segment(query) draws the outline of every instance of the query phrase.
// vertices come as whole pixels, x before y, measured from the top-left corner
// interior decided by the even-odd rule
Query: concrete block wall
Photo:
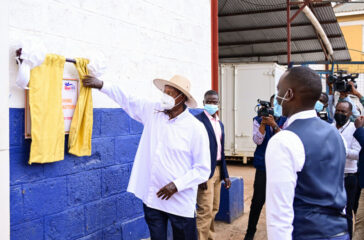
[[[65,153],[64,161],[48,164],[27,164],[30,150],[30,140],[24,139],[24,90],[15,87],[15,80],[18,67],[14,62],[15,53],[18,43],[24,41],[42,43],[49,53],[56,53],[69,58],[82,57],[93,59],[103,59],[107,68],[102,80],[114,83],[124,87],[128,92],[150,98],[160,97],[160,92],[152,84],[153,78],[163,78],[168,79],[175,74],[183,74],[191,80],[193,94],[201,106],[204,92],[211,87],[210,0],[204,0],[112,0],[108,1],[96,0],[47,0],[16,0],[7,2],[9,6],[9,92],[4,95],[8,96],[9,106],[10,178],[10,228],[12,240],[23,239],[35,240],[62,239],[102,240],[111,239],[140,239],[148,237],[149,233],[143,217],[142,202],[126,191],[127,185],[143,126],[132,119],[111,100],[98,91],[93,91],[94,119],[92,142],[92,157],[76,157]],[[78,78],[77,73],[72,64],[65,64],[64,78]]]
[[[10,170],[11,228],[11,239],[15,240],[20,239],[63,239],[139,239],[148,237],[149,233],[143,217],[142,202],[126,191],[133,161],[142,131],[142,125],[131,119],[120,109],[94,109],[94,132],[92,142],[92,155],[88,157],[76,157],[66,153],[63,161],[43,165],[37,164],[27,165],[30,148],[30,140],[24,139],[24,109],[12,108],[9,113],[10,117]],[[122,125],[122,130],[111,132],[107,129],[100,126]],[[120,118],[125,120],[120,122]]]

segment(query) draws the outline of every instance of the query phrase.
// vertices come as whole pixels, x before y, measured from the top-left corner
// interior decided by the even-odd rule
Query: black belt
[[[351,176],[356,176],[356,173],[344,173],[345,178],[346,177]]]

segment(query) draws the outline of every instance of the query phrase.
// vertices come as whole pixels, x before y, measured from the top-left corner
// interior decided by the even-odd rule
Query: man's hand
[[[162,196],[162,200],[166,200],[170,199],[171,196],[178,191],[174,183],[172,182],[168,184],[159,190],[157,193],[158,198],[161,198]]]
[[[361,97],[362,99],[362,96],[359,92],[355,87],[355,86],[354,82],[351,81],[347,82],[351,85],[351,89],[350,94],[354,95],[360,99]]]
[[[205,183],[198,184],[200,185],[198,186],[200,190],[203,190],[204,191],[208,189],[207,182],[203,182]]]
[[[229,178],[225,178],[224,181],[224,186],[227,190],[228,189],[231,187],[231,182]]]
[[[263,117],[262,123],[264,122],[265,125],[268,125],[274,128],[275,126],[276,128],[277,124],[275,121],[273,116],[271,115],[267,116],[269,117]]]
[[[359,116],[355,121],[355,126],[356,128],[360,128],[364,126],[364,116]]]
[[[101,89],[103,86],[103,81],[100,80],[96,78],[89,75],[86,75],[82,80],[83,86],[93,88]]]

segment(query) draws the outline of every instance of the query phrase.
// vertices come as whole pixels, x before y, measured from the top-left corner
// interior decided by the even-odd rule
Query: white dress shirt
[[[294,213],[293,204],[297,179],[297,172],[301,171],[305,162],[305,151],[303,143],[297,135],[291,131],[282,130],[273,136],[268,143],[265,159],[266,158],[267,183],[266,190],[266,215],[268,240],[291,240],[292,237]],[[316,110],[310,110],[308,111],[303,111],[293,115],[287,120],[285,126],[287,127],[296,120],[313,118],[317,117]]]
[[[356,130],[354,123],[349,120],[348,120],[346,124],[340,128],[338,130],[342,136],[344,138],[347,145],[347,155],[344,173],[356,173],[357,171],[357,162],[359,159],[359,153],[361,149],[359,142],[355,139],[353,135]],[[336,128],[336,123],[331,124]]]
[[[130,117],[142,123],[144,128],[134,162],[127,191],[133,193],[145,203],[148,207],[159,210],[179,216],[192,218],[194,217],[198,185],[208,180],[210,173],[211,166],[208,134],[204,125],[191,114],[188,109],[175,118],[170,120],[168,116],[164,113],[156,110],[160,110],[160,103],[156,103],[134,96],[130,96],[119,87],[105,83],[101,91],[106,94],[116,102],[128,113]],[[174,182],[178,190],[169,200],[162,200],[156,195],[159,190],[170,182]]]

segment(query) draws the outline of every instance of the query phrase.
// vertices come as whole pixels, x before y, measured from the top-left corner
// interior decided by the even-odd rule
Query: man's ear
[[[294,98],[294,94],[293,89],[289,88],[287,91],[287,96],[284,98],[288,99],[285,101],[290,101]]]

